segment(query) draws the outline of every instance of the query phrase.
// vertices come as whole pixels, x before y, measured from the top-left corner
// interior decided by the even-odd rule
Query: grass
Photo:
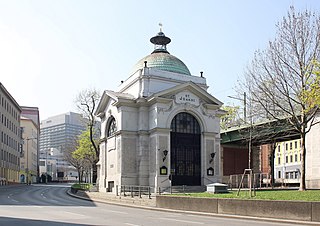
[[[74,185],[73,183],[72,188],[80,190],[89,190],[92,186],[92,184],[86,183],[80,183],[82,184],[77,183],[75,184]]]
[[[186,193],[172,194],[175,195],[193,197],[219,198],[232,198],[236,199],[269,200],[280,200],[303,201],[320,201],[320,190],[309,190],[305,191],[291,190],[260,190],[256,191],[256,196],[252,197],[250,197],[249,191],[241,191],[239,196],[237,196],[237,191],[230,191],[230,193],[216,194],[204,192],[202,193]],[[254,195],[253,191],[252,194]]]

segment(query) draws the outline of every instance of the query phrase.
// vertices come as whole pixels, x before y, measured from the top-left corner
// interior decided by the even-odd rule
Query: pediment
[[[154,94],[150,97],[149,96],[148,101],[151,101],[155,99],[163,99],[172,100],[176,102],[177,104],[181,104],[186,103],[194,105],[199,106],[200,104],[201,103],[209,105],[215,105],[218,107],[222,106],[223,103],[216,98],[210,94],[205,90],[196,84],[192,82],[188,82],[183,84],[182,84],[162,91]]]
[[[135,101],[135,99],[133,95],[125,93],[111,91],[109,90],[105,90],[102,95],[99,102],[98,106],[95,112],[95,115],[99,116],[99,115],[103,114],[105,109],[107,106],[109,102],[113,100],[116,103],[123,102],[130,103],[134,103]]]

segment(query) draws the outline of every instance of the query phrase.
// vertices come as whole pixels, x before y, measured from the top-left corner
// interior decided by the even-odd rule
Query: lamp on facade
[[[163,163],[165,161],[168,154],[168,152],[169,151],[165,150],[163,152],[164,157],[163,158]]]
[[[215,154],[214,152],[210,154],[211,159],[209,161],[210,165],[214,159],[216,152]]]

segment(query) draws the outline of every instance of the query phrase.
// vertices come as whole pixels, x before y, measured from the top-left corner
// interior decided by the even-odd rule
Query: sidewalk
[[[99,192],[79,191],[75,194],[71,193],[71,189],[70,191],[69,189],[67,193],[71,196],[83,199],[90,200],[97,202],[108,203],[126,205],[130,205],[144,207],[156,207],[156,198],[152,196],[150,200],[147,196],[143,196],[142,198],[137,197],[125,196],[117,196],[113,193]]]

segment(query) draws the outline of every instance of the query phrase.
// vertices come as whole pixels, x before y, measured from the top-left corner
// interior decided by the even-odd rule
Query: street
[[[53,184],[49,185],[35,184],[31,185],[4,186],[0,187],[0,225],[7,226],[15,225],[32,226],[48,226],[65,225],[69,226],[76,225],[110,225],[114,226],[118,225],[131,226],[145,225],[149,226],[164,225],[171,225],[175,226],[182,225],[199,225],[222,226],[220,225],[243,226],[257,225],[260,226],[283,226],[292,224],[269,222],[258,220],[239,219],[224,217],[208,216],[186,213],[170,212],[148,209],[136,208],[116,205],[97,203],[79,199],[69,196],[66,192],[70,186],[66,184]]]

